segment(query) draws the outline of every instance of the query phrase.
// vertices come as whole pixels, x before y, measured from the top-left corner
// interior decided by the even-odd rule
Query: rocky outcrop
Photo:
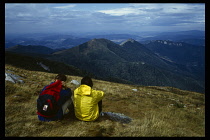
[[[24,81],[20,79],[23,77],[21,77],[10,73],[6,73],[5,71],[5,81],[9,81],[13,83],[24,83]]]

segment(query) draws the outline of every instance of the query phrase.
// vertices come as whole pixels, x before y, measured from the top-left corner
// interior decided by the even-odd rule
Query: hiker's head
[[[81,81],[81,86],[82,84],[90,86],[92,88],[93,87],[93,83],[91,78],[87,76],[83,77],[83,79]]]
[[[64,81],[64,83],[67,79],[67,77],[63,74],[58,74],[55,78],[55,82],[57,80]]]

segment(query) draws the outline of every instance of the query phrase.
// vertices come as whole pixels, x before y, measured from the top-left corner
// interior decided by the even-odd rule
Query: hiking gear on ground
[[[107,115],[109,118],[110,119],[114,121],[117,121],[121,123],[129,123],[133,120],[129,117],[124,115],[125,114],[110,112],[102,112],[104,117],[104,115]]]
[[[96,120],[99,116],[99,109],[98,102],[101,101],[104,96],[104,92],[102,91],[94,90],[90,88],[92,87],[85,85],[79,85],[81,86],[74,90],[74,103],[75,115],[79,120],[86,121],[92,121]]]

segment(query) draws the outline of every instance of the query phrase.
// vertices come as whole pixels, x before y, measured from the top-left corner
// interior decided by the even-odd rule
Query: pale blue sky
[[[96,3],[95,4],[89,3],[43,3],[5,3],[5,33],[17,33],[62,32],[100,32],[104,31],[109,32],[123,32],[130,33],[128,32],[155,31],[170,31],[177,30],[175,31],[192,30],[205,30],[205,4],[195,3],[196,4],[182,3],[121,3],[123,4],[115,3],[106,4]]]

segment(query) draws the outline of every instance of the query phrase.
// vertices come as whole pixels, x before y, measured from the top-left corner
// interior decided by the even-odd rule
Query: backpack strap
[[[51,109],[53,107],[51,102],[52,101],[48,99],[47,101],[49,104]]]

